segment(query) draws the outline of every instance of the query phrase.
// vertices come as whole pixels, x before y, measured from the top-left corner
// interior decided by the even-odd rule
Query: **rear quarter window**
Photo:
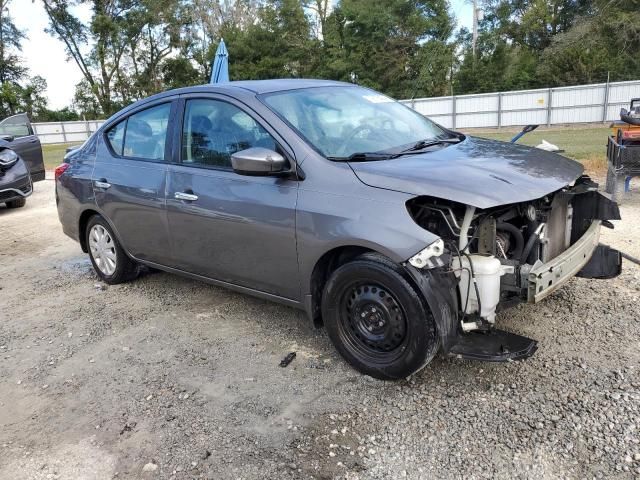
[[[107,138],[110,145],[114,152],[118,155],[122,156],[123,150],[124,135],[126,124],[126,120],[124,120],[112,127],[107,131]]]

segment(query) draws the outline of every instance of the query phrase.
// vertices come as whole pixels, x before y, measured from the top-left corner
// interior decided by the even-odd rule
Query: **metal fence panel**
[[[549,92],[546,88],[545,90],[526,91],[504,92],[502,94],[502,102],[501,106],[503,111],[524,110],[533,110],[546,109],[548,104]]]
[[[631,98],[640,97],[640,80],[623,82],[605,83],[566,87],[517,91],[417,99],[403,102],[442,125],[449,128],[495,127],[534,124],[546,125],[603,122],[619,119],[620,108],[628,106]]]
[[[478,113],[463,113],[457,115],[456,124],[456,128],[471,128],[482,127],[488,124],[497,124],[498,119],[498,115],[497,110],[496,112]]]
[[[541,124],[546,125],[603,122],[619,119],[620,108],[628,106],[631,98],[640,97],[640,80],[623,82],[605,83],[548,89],[542,89],[467,95],[402,100],[402,102],[447,128],[462,128],[516,126],[530,124]],[[42,143],[83,142],[103,124],[103,120],[92,121],[33,123],[35,131]]]
[[[547,109],[530,109],[532,110],[509,111],[501,114],[502,121],[501,126],[510,126],[534,124],[545,124],[547,117]],[[486,127],[498,127],[497,123],[493,124],[483,125]]]
[[[100,120],[96,121],[81,121],[34,123],[32,125],[42,144],[80,142],[84,141],[101,126],[104,122]]]

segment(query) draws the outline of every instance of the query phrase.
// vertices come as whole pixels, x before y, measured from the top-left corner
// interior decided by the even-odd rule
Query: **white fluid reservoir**
[[[500,277],[506,273],[514,272],[514,266],[503,266],[498,259],[493,256],[470,254],[471,255],[454,258],[453,265],[459,278],[459,286],[461,303],[460,307],[468,314],[479,313],[479,316],[491,323],[495,322],[495,311],[500,299]],[[472,278],[470,282],[471,265],[472,265],[476,283],[480,297],[479,303]],[[480,302],[482,311],[478,312]]]

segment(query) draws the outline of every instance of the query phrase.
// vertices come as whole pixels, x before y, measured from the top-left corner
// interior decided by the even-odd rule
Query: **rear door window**
[[[125,134],[123,155],[127,157],[154,160],[164,160],[165,156],[165,148],[171,105],[169,104],[165,104],[147,109],[132,115],[128,119]]]
[[[112,149],[117,155],[121,156],[123,153],[123,148],[124,134],[126,126],[126,120],[124,120],[109,129],[107,133],[107,137]]]

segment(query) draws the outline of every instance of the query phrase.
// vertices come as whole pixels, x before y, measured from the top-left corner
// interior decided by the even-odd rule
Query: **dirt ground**
[[[0,479],[43,479],[184,478],[239,479],[336,478],[355,479],[432,478],[640,478],[640,269],[627,262],[622,275],[611,282],[576,279],[539,306],[521,306],[500,315],[498,323],[505,328],[538,339],[540,349],[530,360],[506,364],[485,364],[440,357],[412,379],[395,383],[377,381],[354,372],[338,357],[323,331],[312,329],[302,312],[168,274],[152,272],[125,286],[101,285],[78,244],[63,235],[57,217],[51,179],[37,185],[25,208],[10,211],[0,206]],[[604,241],[640,258],[640,192],[622,207],[623,218],[614,231],[604,231]],[[289,367],[280,368],[279,361],[291,350],[298,354]]]

